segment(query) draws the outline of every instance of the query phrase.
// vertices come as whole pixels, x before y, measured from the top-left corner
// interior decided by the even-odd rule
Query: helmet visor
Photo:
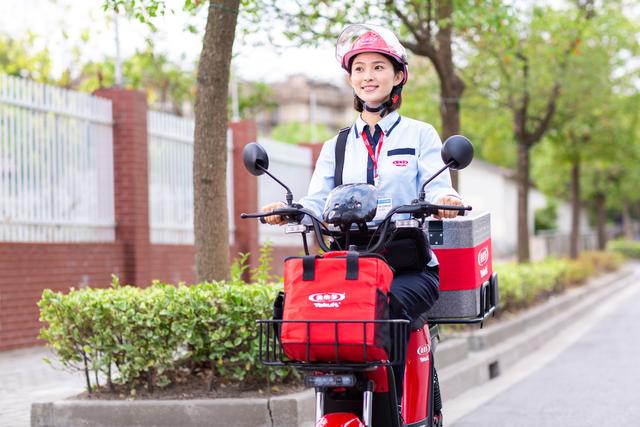
[[[348,62],[354,55],[364,52],[377,52],[390,55],[403,64],[407,64],[407,56],[405,50],[393,32],[383,27],[369,24],[351,24],[343,30],[338,39],[336,46],[336,58],[341,64],[343,68],[348,69]]]

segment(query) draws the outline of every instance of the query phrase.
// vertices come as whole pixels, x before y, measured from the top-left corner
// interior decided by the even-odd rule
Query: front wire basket
[[[262,364],[273,366],[290,366],[302,369],[318,370],[365,369],[377,366],[404,365],[406,358],[406,346],[410,322],[406,320],[316,320],[258,320],[259,328],[259,357]],[[306,332],[306,339],[299,342],[284,344],[303,348],[303,357],[293,359],[287,356],[280,337],[280,332],[285,323],[302,325]],[[384,358],[379,356],[381,352],[379,347],[367,342],[367,329],[371,330],[371,323],[376,328],[384,330],[388,333],[389,339],[384,347]],[[322,343],[314,342],[311,337],[312,325],[325,325],[333,330],[334,336],[338,338],[329,343]],[[352,343],[340,342],[339,330],[349,324],[362,329],[362,340],[358,343]],[[318,351],[326,357],[317,357]]]

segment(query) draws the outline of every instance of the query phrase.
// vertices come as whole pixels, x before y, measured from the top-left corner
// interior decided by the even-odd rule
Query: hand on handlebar
[[[444,196],[440,198],[436,204],[440,205],[459,206],[464,206],[463,202],[460,198],[453,196]],[[453,218],[457,216],[460,212],[453,210],[448,210],[440,209],[434,217],[438,219],[447,218]]]
[[[282,216],[278,215],[273,215],[265,217],[265,223],[273,225],[283,225],[287,223],[287,222]],[[263,212],[270,212],[274,210],[286,207],[285,203],[281,202],[272,202],[262,207],[261,210]]]

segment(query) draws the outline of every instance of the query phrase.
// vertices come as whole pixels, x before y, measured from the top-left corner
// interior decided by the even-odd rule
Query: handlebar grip
[[[240,216],[241,219],[256,218],[258,218],[259,219],[261,223],[265,224],[266,222],[264,217],[266,216],[268,216],[262,213],[252,213],[254,214],[241,213]]]
[[[253,213],[249,214],[245,213],[241,213],[240,216],[242,219],[253,218],[258,218],[262,224],[267,224],[265,217],[275,215],[279,215],[283,216],[288,215],[295,215],[300,211],[296,209],[286,208],[280,208],[269,212]]]

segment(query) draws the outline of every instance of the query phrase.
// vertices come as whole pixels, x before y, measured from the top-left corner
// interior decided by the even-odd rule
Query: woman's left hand
[[[453,196],[445,196],[438,200],[439,201],[435,204],[442,205],[464,206],[463,202],[460,198]],[[445,210],[441,209],[435,217],[435,218],[439,219],[446,218],[453,218],[458,215],[458,211],[449,210]]]

